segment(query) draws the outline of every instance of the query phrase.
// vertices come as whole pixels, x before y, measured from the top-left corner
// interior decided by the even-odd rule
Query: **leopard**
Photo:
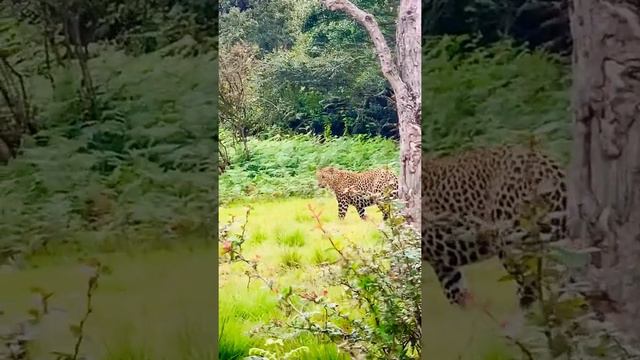
[[[466,306],[472,298],[464,283],[461,268],[497,257],[506,271],[516,282],[520,308],[528,309],[540,296],[535,276],[527,275],[522,263],[514,260],[514,249],[524,241],[529,231],[523,220],[526,213],[533,205],[543,206],[546,210],[537,222],[540,240],[551,243],[566,239],[567,233],[567,180],[565,170],[559,161],[533,145],[510,144],[478,147],[443,156],[422,157],[422,219],[421,234],[422,260],[430,264],[448,302],[453,305]]]
[[[345,217],[349,206],[353,206],[357,210],[359,217],[363,220],[367,220],[365,209],[376,204],[383,216],[384,221],[388,220],[390,216],[390,205],[388,200],[398,199],[398,178],[396,174],[388,168],[376,168],[361,172],[357,172],[338,168],[333,166],[328,166],[316,170],[316,179],[320,188],[330,189],[335,195],[338,205],[338,218],[342,221]]]

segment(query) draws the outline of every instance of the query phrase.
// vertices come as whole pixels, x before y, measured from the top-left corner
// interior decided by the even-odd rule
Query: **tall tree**
[[[382,72],[394,91],[399,125],[401,171],[399,189],[399,197],[405,204],[405,215],[409,223],[416,228],[420,228],[421,202],[421,62],[421,2],[417,0],[400,0],[396,28],[396,42],[395,57],[391,51],[376,20],[373,15],[359,8],[349,0],[320,0],[328,9],[334,11],[342,11],[352,18],[366,29],[373,43],[375,52],[379,60]]]
[[[637,0],[571,0],[570,17],[573,40],[573,79],[574,144],[572,158],[569,208],[571,224],[571,236],[578,245],[599,248],[585,274],[594,286],[595,308],[622,330],[636,340],[640,340],[640,269],[638,261],[640,257],[640,6]]]

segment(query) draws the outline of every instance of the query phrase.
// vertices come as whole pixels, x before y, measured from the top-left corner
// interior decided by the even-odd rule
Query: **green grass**
[[[296,229],[288,232],[276,234],[276,239],[279,244],[290,247],[301,247],[305,245],[305,236],[304,232],[300,229]]]
[[[245,256],[249,258],[260,256],[259,268],[265,277],[277,279],[277,287],[288,286],[323,287],[313,267],[317,263],[330,261],[336,257],[329,243],[315,226],[315,222],[308,207],[311,206],[321,213],[320,218],[329,230],[337,233],[337,240],[344,244],[349,238],[364,246],[371,246],[377,244],[379,240],[374,234],[377,226],[381,221],[381,215],[375,207],[370,208],[371,222],[364,222],[359,219],[354,209],[350,209],[345,220],[341,222],[337,217],[337,205],[333,198],[276,200],[251,204],[253,208],[246,230],[248,239],[243,248]],[[250,336],[250,330],[257,325],[280,316],[277,306],[277,295],[271,292],[258,280],[252,281],[248,287],[243,264],[226,264],[220,265],[220,317],[228,319],[228,326],[234,330],[222,335],[221,342],[221,359],[231,359],[237,348],[245,348],[254,340],[261,346],[264,339]],[[301,345],[310,346],[311,352],[307,358],[312,359],[346,359],[345,354],[338,353],[335,346],[311,337],[287,344],[291,349]],[[220,223],[224,224],[233,216],[241,220],[247,206],[241,204],[220,208]],[[341,294],[340,289],[329,288],[329,295],[334,296]]]
[[[213,249],[156,251],[144,254],[110,254],[99,257],[115,271],[104,277],[95,297],[95,311],[87,325],[88,338],[85,349],[102,359],[113,360],[178,359],[215,359],[211,339],[218,336],[221,360],[242,358],[251,347],[263,345],[263,339],[249,333],[256,326],[279,316],[276,294],[269,292],[257,279],[248,284],[241,264],[222,264],[219,268],[220,290],[213,289],[212,277],[216,274]],[[310,217],[303,216],[311,205],[322,211],[321,219],[343,245],[349,238],[364,247],[374,246],[381,241],[377,228],[381,221],[381,213],[374,207],[368,209],[370,221],[361,221],[354,210],[350,209],[344,222],[337,219],[337,206],[333,198],[293,199],[254,203],[247,231],[246,256],[260,256],[260,267],[266,276],[277,279],[277,286],[298,285],[321,289],[325,286],[311,270],[314,264],[332,260],[335,256]],[[54,312],[45,323],[40,337],[34,349],[38,355],[53,350],[69,350],[73,344],[67,325],[78,320],[83,309],[86,275],[72,258],[34,258],[34,268],[17,272],[0,272],[1,308],[7,313],[0,319],[11,320],[32,306],[31,286],[39,286],[54,292],[52,307],[66,309],[68,313]],[[499,335],[499,327],[480,310],[460,310],[447,303],[432,272],[429,268],[425,280],[428,289],[423,318],[426,326],[423,334],[425,358],[440,360],[457,359],[472,360],[506,359],[507,347]],[[467,282],[479,303],[484,304],[499,319],[505,319],[516,307],[515,289],[512,283],[501,283],[496,280],[505,274],[496,260],[466,268]],[[312,349],[308,359],[347,359],[335,346],[311,337],[303,337],[287,345],[292,348],[305,344]],[[221,225],[233,215],[241,217],[246,207],[239,204],[220,209]],[[220,334],[216,334],[212,324],[214,314],[213,299],[219,293]],[[304,240],[304,244],[290,247],[277,237],[283,234],[287,237]],[[282,268],[283,258],[295,257],[299,267]],[[329,288],[329,296],[337,299],[343,292],[337,288]]]
[[[293,199],[254,203],[247,228],[248,242],[243,246],[246,257],[260,256],[260,268],[268,277],[277,279],[279,285],[289,285],[321,288],[325,286],[318,281],[313,265],[336,258],[327,241],[314,226],[308,207],[310,205],[322,211],[322,220],[328,229],[337,233],[342,244],[349,239],[357,242],[362,246],[374,246],[382,240],[376,227],[381,223],[381,213],[374,207],[368,209],[372,219],[366,222],[361,221],[354,210],[350,209],[345,220],[341,222],[337,218],[337,206],[333,198],[316,198],[312,199]],[[425,331],[423,335],[426,359],[443,360],[474,360],[507,359],[508,348],[500,337],[498,325],[479,309],[462,310],[449,305],[443,295],[432,271],[428,268],[425,280],[428,289],[427,306],[424,310]],[[221,264],[220,269],[220,316],[228,319],[234,337],[223,336],[224,343],[231,349],[248,348],[252,340],[258,341],[259,337],[251,337],[250,332],[257,324],[279,316],[276,304],[276,294],[271,293],[256,279],[247,288],[247,280],[241,264]],[[505,274],[498,261],[489,261],[466,269],[467,281],[479,304],[486,305],[490,312],[500,320],[506,319],[517,307],[514,284],[497,281]],[[220,209],[221,225],[233,215],[240,219],[247,207],[239,204]],[[305,238],[303,246],[290,247],[282,243],[283,234],[297,234],[292,238]],[[330,297],[339,297],[342,293],[340,289],[329,288]],[[312,346],[312,352],[320,351],[318,347]],[[327,345],[330,351],[336,351],[334,347]],[[292,349],[297,344],[289,344]]]
[[[95,295],[95,310],[87,323],[85,350],[101,358],[112,360],[173,359],[215,359],[211,340],[217,334],[211,323],[215,313],[212,301],[217,294],[211,278],[215,275],[215,250],[203,248],[195,251],[157,251],[152,253],[132,255],[112,254],[99,257],[113,269],[113,273],[102,278]],[[45,258],[40,261],[37,268],[15,272],[0,272],[0,288],[2,292],[0,306],[6,313],[0,322],[15,320],[34,304],[30,290],[33,285],[55,292],[50,307],[65,310],[52,312],[45,320],[34,349],[36,356],[55,350],[66,351],[72,350],[73,340],[68,329],[71,323],[77,323],[84,308],[87,275],[82,270],[81,266],[71,260]]]

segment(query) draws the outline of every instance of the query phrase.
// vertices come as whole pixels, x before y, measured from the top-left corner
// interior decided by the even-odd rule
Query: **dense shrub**
[[[260,95],[243,111],[243,116],[252,118],[250,132],[254,134],[262,132],[265,125],[278,129],[280,133],[307,133],[322,134],[327,132],[335,136],[362,134],[389,137],[397,136],[397,118],[388,84],[379,69],[379,64],[365,30],[360,26],[343,15],[327,9],[318,2],[304,1],[292,3],[286,0],[250,1],[224,1],[221,5],[221,27],[220,42],[222,48],[231,48],[240,43],[247,44],[258,49],[258,60],[243,85]],[[395,31],[396,2],[387,0],[363,0],[356,3],[376,15],[384,33],[392,38]]]
[[[379,138],[353,137],[334,138],[322,142],[317,138],[310,136],[276,136],[268,140],[252,139],[249,144],[251,155],[247,158],[240,152],[230,154],[232,166],[221,175],[219,183],[220,201],[224,203],[235,200],[263,197],[311,196],[319,194],[320,189],[316,186],[315,172],[319,167],[333,165],[355,171],[361,171],[375,167],[390,166],[398,170],[398,149],[395,141]]]
[[[24,144],[21,155],[5,167],[0,167],[0,198],[3,220],[0,224],[0,254],[30,253],[50,246],[81,241],[85,248],[97,247],[106,250],[113,248],[118,241],[133,242],[170,242],[177,234],[204,233],[215,208],[214,195],[216,174],[213,135],[217,130],[214,118],[216,103],[211,96],[215,91],[211,65],[215,58],[212,54],[193,58],[163,57],[161,52],[135,57],[106,49],[90,63],[98,88],[100,109],[95,117],[87,118],[77,105],[76,81],[72,72],[63,70],[55,75],[59,82],[53,94],[43,78],[32,77],[35,102],[42,108],[43,130]]]
[[[440,153],[485,143],[499,143],[507,141],[522,141],[530,135],[536,135],[564,159],[568,159],[568,144],[571,139],[568,90],[569,86],[568,68],[551,56],[517,47],[508,42],[503,42],[487,47],[476,47],[471,37],[437,37],[427,42],[423,59],[423,149]]]

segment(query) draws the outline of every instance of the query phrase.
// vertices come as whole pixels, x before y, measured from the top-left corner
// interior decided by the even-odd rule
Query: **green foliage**
[[[533,134],[543,139],[549,148],[566,160],[571,139],[568,90],[569,86],[568,69],[550,56],[515,47],[510,42],[503,42],[487,47],[478,47],[472,38],[464,36],[456,38],[446,37],[433,39],[427,43],[423,57],[423,149],[439,153],[491,143],[521,142]]]
[[[338,260],[334,253],[327,250],[328,249],[323,249],[317,248],[314,252],[311,260],[314,265],[323,265],[331,263],[332,263]]]
[[[368,46],[364,44],[370,43],[369,35],[363,27],[355,24],[353,20],[344,14],[326,9],[326,7],[317,5],[313,7],[308,15],[305,19],[302,27],[302,31],[310,35],[313,46],[313,49],[316,53],[323,49],[362,49]],[[398,2],[391,0],[358,0],[352,2],[360,8],[375,15],[383,33],[390,46],[395,45],[395,19],[397,15],[397,10]]]
[[[254,232],[250,235],[249,241],[253,244],[258,245],[262,243],[267,239],[267,234],[264,232],[259,230]]]
[[[205,234],[214,206],[212,202],[216,172],[213,142],[216,124],[211,117],[217,105],[210,95],[215,91],[211,66],[215,57],[210,54],[194,58],[168,57],[155,53],[133,58],[118,51],[106,50],[90,63],[99,91],[100,110],[97,118],[83,119],[73,84],[76,80],[68,70],[61,70],[55,77],[62,80],[52,93],[47,87],[37,88],[34,98],[43,109],[44,129],[24,144],[21,156],[5,167],[0,167],[0,201],[3,205],[4,220],[0,225],[0,231],[6,234],[0,242],[0,251],[3,255],[27,254],[65,244],[81,243],[85,249],[111,248],[118,242],[122,245],[148,241],[169,245],[178,234],[197,233]]]
[[[381,73],[367,33],[362,27],[343,15],[328,10],[315,1],[270,0],[266,1],[225,1],[222,5],[220,42],[224,49],[242,42],[261,49],[260,61],[254,68],[246,88],[254,89],[259,96],[247,112],[261,123],[249,128],[249,133],[261,132],[265,126],[276,130],[280,133],[307,133],[322,134],[329,128],[331,136],[341,136],[349,134],[381,135],[387,137],[396,136],[397,118],[386,82]],[[390,40],[394,38],[395,29],[396,3],[386,0],[365,0],[356,3],[375,15]]]
[[[70,43],[75,44],[79,41],[85,44],[109,42],[132,54],[149,53],[186,38],[193,39],[192,50],[196,53],[200,53],[215,43],[217,16],[216,2],[209,0],[145,0],[133,2],[121,0],[113,1],[76,1],[72,3],[66,1],[56,4],[45,1],[34,1],[27,3],[22,3],[3,0],[3,7],[11,11],[11,16],[40,30],[47,39],[51,58],[58,57],[56,50],[52,51],[52,47],[60,47],[60,53],[67,50],[64,37],[69,36]],[[54,29],[61,26],[77,15],[80,35],[72,31],[68,35]]]
[[[279,52],[266,57],[263,62],[264,64],[256,74],[256,90],[260,93],[259,104],[264,121],[281,129],[291,130],[296,132],[322,134],[326,125],[330,125],[331,135],[338,136],[349,134],[368,134],[390,136],[395,135],[396,113],[388,98],[385,81],[379,71],[377,61],[370,49],[348,50],[327,50],[322,52],[322,56],[314,56],[308,53],[307,46],[303,44],[288,51]]]
[[[258,45],[261,50],[267,53],[280,49],[290,47],[294,40],[293,35],[294,30],[290,23],[294,9],[295,3],[283,0],[272,0],[268,1],[248,0],[242,8],[228,2],[221,4],[223,12],[220,19],[220,26],[221,30],[220,39],[221,44],[233,44],[240,40]]]
[[[566,55],[570,53],[572,40],[570,32],[568,10],[569,1],[565,0],[460,0],[456,1],[438,0],[432,0],[423,4],[423,33],[430,35],[447,35],[480,34],[484,44],[511,38],[516,40],[520,44],[527,44],[532,48],[548,50]]]
[[[380,138],[350,137],[335,138],[323,142],[314,137],[301,135],[284,137],[275,136],[267,140],[253,139],[248,143],[252,153],[247,159],[240,151],[231,154],[231,167],[222,174],[219,180],[220,202],[224,204],[231,201],[270,197],[275,198],[293,196],[301,196],[310,197],[319,193],[315,178],[315,171],[324,166],[333,165],[356,171],[388,165],[398,170],[398,150],[395,142]]]
[[[509,35],[517,10],[527,0],[463,0],[455,2],[449,2],[441,0],[435,0],[428,3],[425,9],[425,29],[428,34],[454,34],[458,35],[462,34],[481,33],[494,41],[499,35]],[[462,21],[451,21],[454,19]]]

